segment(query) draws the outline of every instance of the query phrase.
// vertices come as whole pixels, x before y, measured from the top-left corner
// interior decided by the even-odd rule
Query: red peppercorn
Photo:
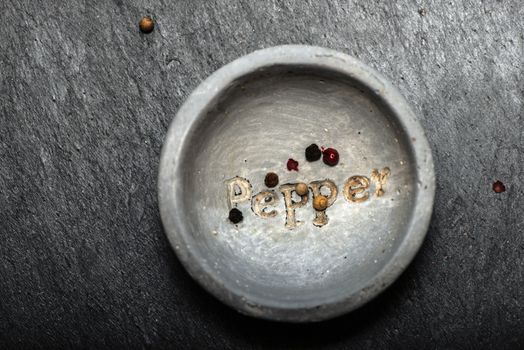
[[[500,193],[505,192],[505,186],[501,181],[497,181],[493,184],[492,188],[495,193]]]
[[[332,148],[328,148],[323,151],[323,162],[326,164],[330,166],[334,166],[338,164],[339,160],[339,155],[338,151]]]
[[[298,165],[299,165],[298,161],[295,160],[290,158],[287,162],[287,169],[290,171],[295,170],[293,171],[298,171]]]

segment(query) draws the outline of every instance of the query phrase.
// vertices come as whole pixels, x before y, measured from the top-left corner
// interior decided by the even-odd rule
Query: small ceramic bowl
[[[435,185],[433,162],[429,145],[415,115],[399,92],[378,73],[352,57],[324,48],[292,45],[264,49],[240,58],[218,70],[198,86],[180,109],[170,126],[162,151],[158,183],[160,212],[167,236],[178,257],[192,277],[220,300],[243,313],[261,318],[296,322],[324,320],[346,313],[364,304],[390,285],[408,265],[421,245],[429,224],[434,199]],[[322,160],[306,161],[305,148],[315,143],[323,150],[330,148],[339,151],[338,165],[327,165]],[[264,181],[267,172],[275,172],[280,180],[277,186],[268,189]],[[298,171],[286,168],[289,158],[298,162]],[[299,183],[306,184],[307,192],[299,196],[296,190]],[[313,205],[323,195],[327,209]]]

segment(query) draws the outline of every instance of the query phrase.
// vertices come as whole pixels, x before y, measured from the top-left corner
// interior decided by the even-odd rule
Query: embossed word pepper
[[[282,184],[277,190],[282,194],[285,206],[285,227],[292,229],[302,223],[297,220],[295,214],[296,210],[305,206],[308,202],[311,192],[312,200],[312,205],[315,210],[315,217],[312,224],[320,228],[329,222],[329,218],[326,212],[337,199],[339,190],[336,184],[330,179],[311,181],[307,184],[302,182]],[[245,178],[237,176],[226,181],[228,208],[231,210],[241,203],[250,201],[253,213],[260,218],[272,218],[279,214],[276,207],[280,199],[276,190],[264,190],[252,196],[252,184]],[[387,166],[380,170],[372,169],[370,176],[354,175],[347,178],[343,185],[343,197],[349,203],[361,203],[369,200],[371,196],[382,197],[385,193],[385,186],[391,171]]]

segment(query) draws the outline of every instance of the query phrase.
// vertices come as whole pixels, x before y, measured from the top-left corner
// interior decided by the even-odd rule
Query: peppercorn
[[[291,171],[293,170],[298,171],[298,165],[299,165],[298,161],[295,160],[290,158],[287,162],[287,168],[290,172]]]
[[[279,182],[279,178],[277,174],[273,172],[270,172],[266,174],[264,181],[265,185],[270,188],[277,186]]]
[[[306,195],[308,192],[308,186],[304,183],[298,183],[295,188],[296,193],[301,196]]]
[[[505,192],[505,185],[500,181],[496,181],[493,185],[492,187],[494,192],[496,193],[500,193]]]
[[[149,16],[145,16],[140,20],[139,24],[139,28],[141,31],[142,32],[146,34],[151,33],[154,29],[154,24],[155,26],[153,19]]]
[[[234,208],[230,210],[229,215],[229,219],[232,223],[236,224],[242,221],[243,219],[243,215],[241,211],[236,208]]]
[[[315,197],[313,201],[313,205],[314,209],[318,211],[322,211],[326,209],[328,206],[328,201],[327,197],[322,195],[319,195]]]
[[[310,162],[316,161],[320,159],[322,154],[321,150],[319,148],[316,144],[312,144],[306,148],[305,153],[306,160]]]
[[[323,162],[328,165],[330,166],[334,166],[338,164],[339,160],[339,152],[332,148],[328,148],[324,150],[323,155]]]

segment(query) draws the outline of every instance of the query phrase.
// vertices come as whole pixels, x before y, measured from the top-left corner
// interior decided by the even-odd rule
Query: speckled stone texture
[[[519,348],[524,346],[524,68],[524,4],[521,0],[465,1],[188,1],[47,1],[13,0],[0,2],[0,348],[191,348],[195,349],[322,348],[328,349]],[[433,219],[426,241],[412,264],[393,286],[367,306],[344,317],[320,324],[304,325],[277,324],[241,316],[211,297],[186,274],[167,242],[160,222],[156,194],[156,179],[160,150],[168,125],[183,101],[202,79],[226,63],[256,49],[286,43],[312,44],[331,48],[353,55],[381,72],[396,85],[417,111],[434,152],[437,181],[437,193]],[[158,22],[153,34],[139,33],[138,22],[143,15],[150,15]],[[506,192],[496,195],[490,186],[498,179],[506,185]]]

